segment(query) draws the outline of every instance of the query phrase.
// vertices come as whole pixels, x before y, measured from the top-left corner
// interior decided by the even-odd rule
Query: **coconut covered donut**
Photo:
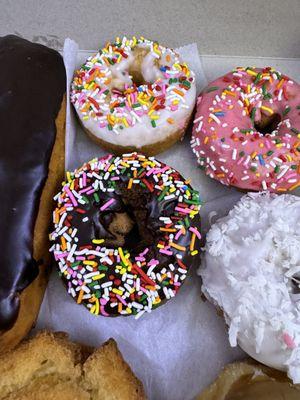
[[[278,192],[284,192],[296,189],[300,184],[300,86],[296,82],[272,68],[238,68],[211,83],[198,98],[191,145],[201,167],[211,177],[226,185],[232,185],[242,189],[255,191],[266,190]]]
[[[61,192],[56,196],[57,206],[53,214],[55,230],[50,236],[54,243],[51,249],[58,264],[60,274],[67,287],[68,292],[77,302],[85,305],[93,314],[106,316],[133,315],[137,317],[156,308],[167,300],[175,296],[185,279],[189,268],[193,263],[198,261],[200,219],[199,215],[200,203],[198,194],[178,172],[157,160],[133,153],[119,157],[110,156],[100,159],[95,159],[84,165],[73,173],[68,175]]]
[[[114,43],[108,43],[102,50],[87,59],[85,63],[75,74],[71,90],[71,101],[85,130],[90,137],[101,146],[110,151],[119,154],[130,151],[140,151],[148,155],[152,155],[164,151],[177,141],[183,137],[194,107],[196,95],[195,76],[187,65],[175,51],[143,38],[130,40],[124,37],[121,41],[118,37]]]
[[[278,195],[267,192],[244,195],[227,217],[222,218],[213,225],[208,233],[203,267],[199,271],[203,281],[203,291],[223,312],[229,328],[229,339],[232,346],[240,345],[250,356],[271,367],[282,370],[287,370],[289,377],[296,383],[300,383],[300,238],[300,198],[289,194]]]

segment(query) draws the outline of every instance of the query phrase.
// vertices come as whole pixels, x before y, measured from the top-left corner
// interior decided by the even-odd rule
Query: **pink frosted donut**
[[[242,189],[255,191],[266,190],[281,192],[293,190],[300,186],[300,85],[288,77],[269,67],[263,69],[239,67],[211,83],[198,98],[191,145],[201,167],[211,177],[218,180],[223,184],[235,186]]]

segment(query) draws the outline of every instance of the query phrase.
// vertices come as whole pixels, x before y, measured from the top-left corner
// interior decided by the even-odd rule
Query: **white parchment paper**
[[[150,314],[144,316],[138,320],[130,317],[110,318],[92,316],[83,306],[78,306],[67,293],[56,272],[53,271],[42,306],[36,329],[62,330],[68,332],[71,338],[97,347],[110,337],[115,338],[123,355],[136,374],[143,382],[148,398],[152,400],[191,400],[216,377],[222,367],[229,362],[246,356],[239,348],[232,349],[229,345],[224,320],[216,314],[213,306],[201,299],[200,282],[195,271],[191,271],[185,283],[176,297]],[[207,231],[209,224],[210,211],[216,211],[219,217],[225,215],[242,195],[235,188],[228,188],[207,177],[197,168],[195,159],[189,147],[190,132],[187,132],[185,140],[157,157],[180,171],[186,178],[190,177],[195,188],[199,190],[205,204],[202,209],[203,232]],[[272,65],[284,71],[292,77],[299,80],[300,60],[253,59],[205,56],[200,59],[196,43],[182,47],[178,50],[196,73],[198,91],[206,85],[205,71],[209,81],[226,72],[237,65],[254,65],[259,66]],[[72,108],[68,102],[67,108],[66,135],[66,169],[73,169],[91,158],[105,154],[103,150],[89,140],[79,126]],[[64,49],[64,59],[67,72],[67,94],[75,68],[81,65],[91,52],[79,51],[76,43],[67,38]]]

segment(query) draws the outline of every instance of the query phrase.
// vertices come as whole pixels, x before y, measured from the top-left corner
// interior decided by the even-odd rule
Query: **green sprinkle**
[[[256,172],[257,170],[257,168],[253,166],[251,168],[250,166],[250,170],[253,172]]]
[[[296,134],[300,134],[300,130],[299,132],[296,128],[291,128],[291,131]]]
[[[206,88],[206,93],[207,93],[218,90],[220,88],[217,86],[213,86],[209,87],[207,90]]]
[[[284,116],[288,114],[290,112],[291,108],[292,107],[287,106],[284,110],[282,114]]]
[[[257,84],[260,80],[262,76],[262,74],[263,73],[259,72],[256,77],[254,81],[254,84]]]
[[[154,129],[156,126],[155,120],[151,120],[151,124]]]
[[[266,153],[268,155],[266,156],[271,156],[274,152],[270,150]]]
[[[292,164],[291,169],[296,170],[297,169],[297,165],[293,165]]]
[[[97,192],[94,192],[93,197],[94,195],[94,198],[96,201],[97,202],[101,201],[100,200],[99,196]]]
[[[274,168],[274,172],[277,173],[280,171],[280,167],[278,165]]]
[[[251,111],[250,117],[253,123],[254,123],[255,115],[256,111],[256,107],[253,107]]]
[[[243,152],[242,150],[239,154],[240,157],[243,157],[245,154],[244,150]]]

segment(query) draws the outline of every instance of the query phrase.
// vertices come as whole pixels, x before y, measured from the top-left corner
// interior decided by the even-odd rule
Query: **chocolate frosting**
[[[0,38],[0,120],[1,134],[0,157],[0,207],[1,211],[0,236],[0,330],[7,330],[13,325],[17,318],[19,309],[19,295],[35,278],[38,274],[38,266],[41,260],[33,260],[33,233],[38,211],[40,198],[48,172],[48,166],[56,134],[55,120],[59,111],[63,95],[65,91],[65,71],[63,61],[59,53],[42,45],[32,43],[13,35]]]

